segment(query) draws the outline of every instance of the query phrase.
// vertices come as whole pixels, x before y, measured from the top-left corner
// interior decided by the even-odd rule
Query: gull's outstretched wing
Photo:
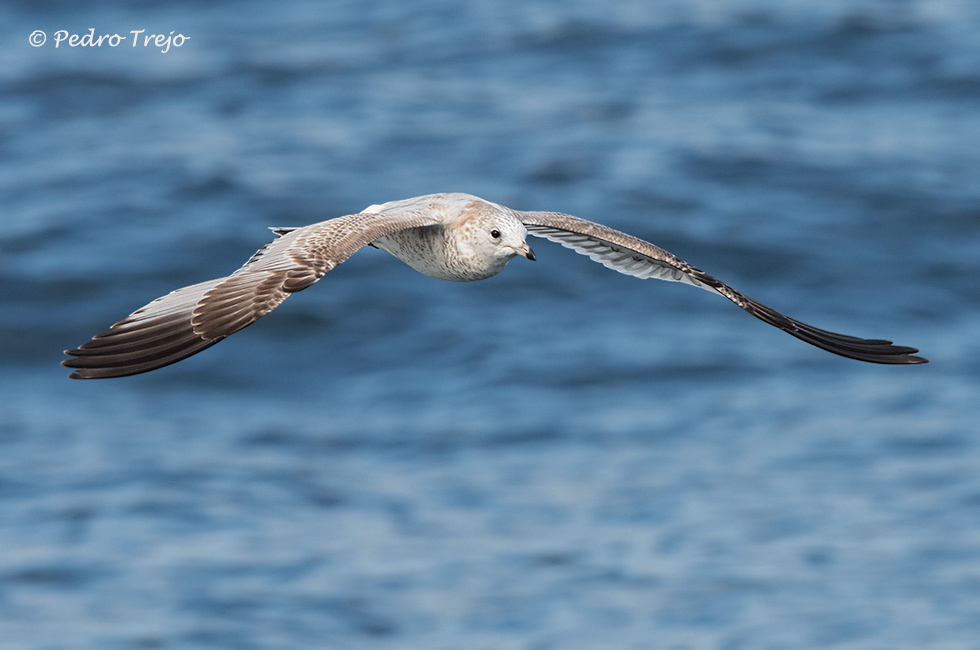
[[[717,293],[727,298],[752,315],[810,344],[839,355],[867,362],[887,364],[924,364],[928,359],[913,355],[918,349],[893,345],[891,341],[864,339],[840,334],[813,327],[784,315],[735,290],[708,274],[694,267],[661,248],[635,237],[593,222],[564,214],[548,212],[515,212],[525,224],[529,233],[558,243],[619,272],[641,278],[654,278],[685,283]]]
[[[377,238],[403,229],[432,225],[438,222],[437,216],[423,210],[407,210],[382,214],[362,213],[337,218],[295,229],[272,229],[280,236],[252,256],[245,265],[229,276],[178,289],[144,306],[79,348],[64,352],[74,358],[63,361],[64,366],[75,369],[70,376],[77,379],[120,377],[150,371],[179,361],[205,349],[256,321],[276,307],[292,293],[307,288],[355,252]]]

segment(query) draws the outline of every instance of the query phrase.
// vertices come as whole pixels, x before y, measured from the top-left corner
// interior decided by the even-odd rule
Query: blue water
[[[138,3],[11,3],[0,41],[0,647],[7,649],[291,648],[560,649],[971,649],[980,647],[980,5],[967,1],[457,2]],[[721,298],[688,287],[625,277],[539,239],[536,265],[520,259],[489,281],[458,285],[425,278],[378,250],[364,250],[254,326],[196,357],[148,375],[101,382],[70,382],[61,355],[155,296],[235,269],[271,237],[266,226],[304,225],[383,202],[438,191],[469,192],[515,208],[565,211],[645,237],[769,305],[817,326],[917,346],[933,363],[912,367],[870,366],[821,352],[755,320]],[[84,35],[91,26],[101,33],[181,33],[190,38],[179,48],[53,48],[57,29]],[[48,33],[42,48],[27,43],[34,29]]]

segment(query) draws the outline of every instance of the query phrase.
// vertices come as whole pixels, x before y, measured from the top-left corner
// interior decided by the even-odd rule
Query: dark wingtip
[[[866,362],[887,365],[915,365],[929,363],[929,359],[913,354],[919,352],[916,348],[895,345],[886,340],[867,340],[835,334],[794,321],[796,328],[790,329],[782,328],[790,334],[815,346],[844,357]]]
[[[918,349],[910,348],[907,353],[904,357],[904,364],[920,364],[929,363],[929,359],[920,356],[916,356],[912,354],[918,352]]]
[[[72,379],[102,379],[124,377],[144,373],[173,364],[197,353],[223,340],[224,336],[213,339],[202,339],[190,330],[184,335],[177,338],[166,337],[156,340],[132,339],[116,336],[117,331],[109,330],[75,350],[65,350],[65,354],[73,357],[61,361],[61,365],[74,370],[68,377]]]
[[[63,367],[69,368],[75,370],[69,376],[70,379],[89,379],[98,378],[97,376],[89,374],[89,371],[81,364],[83,359],[77,357],[85,352],[77,350],[64,350],[65,355],[75,355],[60,362]]]
[[[928,363],[928,359],[914,354],[919,350],[913,347],[894,345],[890,340],[876,339],[864,339],[817,328],[789,317],[753,299],[736,292],[725,285],[720,285],[731,293],[730,298],[749,313],[797,338],[817,347],[841,356],[865,362],[890,365],[914,365]]]
[[[70,379],[89,379],[100,378],[96,375],[92,375],[88,369],[83,364],[84,359],[78,358],[85,354],[85,351],[80,349],[74,349],[72,350],[64,350],[64,354],[72,356],[68,359],[65,359],[60,362],[63,367],[69,368],[75,371],[68,375]]]
[[[861,360],[886,364],[903,365],[911,365],[927,363],[930,361],[923,357],[914,355],[920,351],[916,348],[906,346],[894,345],[891,341],[885,340],[865,340],[864,343],[870,348],[874,348],[872,353],[877,358],[862,358]]]

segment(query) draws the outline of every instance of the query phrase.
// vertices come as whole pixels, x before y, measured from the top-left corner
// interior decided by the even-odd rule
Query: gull
[[[437,279],[461,282],[481,280],[497,275],[515,256],[537,259],[525,240],[528,234],[555,242],[612,269],[630,276],[680,282],[719,294],[759,319],[821,349],[856,360],[884,364],[926,364],[915,348],[894,345],[888,340],[858,338],[819,329],[779,313],[651,243],[600,224],[562,213],[514,210],[467,194],[446,192],[370,206],[360,213],[339,217],[302,227],[270,228],[278,237],[255,253],[242,267],[228,276],[180,288],[145,305],[77,349],[64,351],[73,358],[61,362],[75,371],[69,377],[79,379],[121,377],[156,370],[204,350],[269,313],[293,293],[306,289],[365,245],[385,250],[421,273]]]

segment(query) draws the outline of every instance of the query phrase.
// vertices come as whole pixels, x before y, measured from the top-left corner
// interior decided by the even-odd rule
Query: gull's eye
[[[496,239],[500,238],[501,234],[499,230],[497,229],[492,229],[490,232],[491,237],[495,239]]]

